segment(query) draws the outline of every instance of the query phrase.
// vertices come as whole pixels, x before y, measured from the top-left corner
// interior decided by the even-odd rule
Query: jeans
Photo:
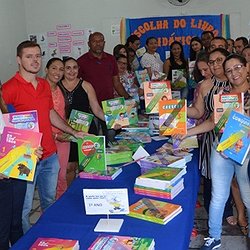
[[[27,182],[27,189],[23,208],[22,219],[23,230],[25,234],[29,230],[30,226],[29,215],[32,208],[35,187],[37,183],[40,200],[42,211],[44,211],[55,201],[56,189],[58,177],[59,167],[59,163],[57,154],[53,154],[47,158],[42,160],[38,162],[36,169],[35,177],[33,182]]]
[[[230,192],[230,188],[232,179],[235,173],[238,182],[241,195],[243,202],[247,209],[248,217],[248,222],[250,225],[250,183],[247,172],[247,169],[249,161],[249,155],[242,166],[229,159],[225,159],[221,154],[217,152],[215,148],[213,148],[211,156],[211,167],[212,189],[212,197],[210,205],[209,214],[209,235],[217,240],[221,238],[222,226],[222,220],[224,208]]]
[[[9,241],[12,245],[23,235],[22,224],[22,212],[26,189],[26,181],[13,179],[4,179],[0,181],[0,239],[0,249],[5,250],[9,249]]]

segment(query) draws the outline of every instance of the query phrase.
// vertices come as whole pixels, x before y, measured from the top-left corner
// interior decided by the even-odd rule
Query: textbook
[[[78,131],[87,132],[89,131],[89,128],[93,119],[94,116],[91,114],[73,109],[72,108],[68,122],[69,125],[74,129]],[[67,134],[65,134],[65,137],[72,141],[77,142],[77,140],[74,136]]]
[[[164,225],[170,221],[180,213],[182,212],[182,207],[179,205],[174,204],[162,201],[151,199],[146,198],[142,198],[142,199],[131,205],[130,204],[129,211],[130,211],[128,215],[129,216],[157,223],[162,224]]]
[[[240,113],[244,113],[244,94],[242,93],[236,93],[234,94],[220,94],[214,95],[214,123],[216,124],[215,131],[218,133],[224,126],[228,118],[231,111],[233,110]]]
[[[38,115],[36,110],[32,110],[30,111],[26,111],[9,113],[3,114],[3,116],[4,122],[6,127],[11,127],[19,129],[24,129],[31,130],[37,132],[39,132]]]
[[[102,172],[106,171],[106,166],[105,145],[105,137],[103,136],[84,136],[84,138],[79,138],[77,141],[78,146],[79,164],[79,169],[84,171],[87,172],[94,172],[98,171]]]
[[[113,145],[113,146],[106,149],[106,161],[107,165],[113,165],[120,164],[133,161],[132,156],[133,152],[128,146],[124,145]]]
[[[67,239],[53,238],[38,238],[33,244],[30,248],[29,250],[46,250],[50,249],[57,250],[79,250],[80,248],[78,240]]]
[[[250,117],[244,115],[236,112],[232,111],[225,126],[225,128],[216,151],[223,151],[223,154],[230,158],[231,159],[242,165],[244,162],[249,152],[250,146]]]
[[[105,236],[98,236],[88,249],[89,250],[100,250],[102,249],[109,250],[153,250],[155,244],[154,239],[150,238],[142,238],[138,237],[126,236],[107,235]]]
[[[109,180],[113,180],[122,172],[122,168],[120,167],[113,167],[107,166],[107,169],[104,171],[86,172],[83,171],[79,173],[79,177],[85,179],[92,179]]]
[[[0,144],[0,172],[9,177],[29,181],[33,181],[37,162],[37,157],[34,152],[36,148],[38,148],[41,142],[42,134],[34,131],[14,128],[9,127],[5,127],[2,134]]]
[[[164,190],[155,188],[146,187],[138,185],[134,185],[134,190],[135,194],[136,194],[153,197],[165,199],[174,199],[184,188],[184,180],[185,179],[181,178],[176,181],[176,182],[165,189]]]
[[[175,183],[178,180],[185,174],[186,174],[186,168],[182,168],[164,167],[156,167],[141,175],[136,178],[135,185],[137,185],[146,187],[155,188],[163,190]]]
[[[172,99],[171,89],[170,85],[170,81],[147,81],[149,82],[144,82],[144,91],[145,105],[146,113],[151,114],[160,112],[158,107],[160,105],[158,104],[161,99],[163,100],[167,99],[168,100]]]
[[[186,73],[187,73],[185,69],[172,69],[172,77],[171,88],[174,90],[178,90],[183,88],[187,86],[187,80]]]
[[[176,134],[185,135],[187,132],[187,105],[186,100],[177,100],[171,99],[173,100],[161,100],[159,103],[159,129],[160,135],[171,135]]]
[[[132,125],[134,125],[138,124],[138,120],[137,103],[136,104],[135,100],[132,99],[130,100],[125,100],[126,112],[128,116],[129,123],[130,127]]]
[[[147,69],[143,69],[145,70],[136,70],[135,72],[138,82],[140,86],[140,88],[143,88],[143,83],[147,81],[150,81],[150,78],[148,74]]]
[[[106,124],[108,129],[114,128],[115,124],[118,124],[122,126],[128,126],[129,124],[129,120],[128,115],[126,111],[125,101],[124,97],[118,97],[120,98],[111,99],[103,101],[102,102],[103,112],[104,110]]]

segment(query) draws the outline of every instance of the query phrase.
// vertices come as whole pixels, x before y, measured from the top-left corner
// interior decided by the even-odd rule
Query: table
[[[123,172],[113,181],[93,180],[89,180],[77,178],[61,198],[57,201],[40,217],[38,221],[11,249],[14,250],[27,250],[38,237],[46,237],[69,238],[79,240],[81,249],[87,249],[100,233],[93,232],[94,228],[100,218],[105,218],[105,216],[85,215],[84,208],[82,190],[84,188],[128,188],[129,199],[129,203],[132,204],[144,196],[134,194],[133,187],[135,179],[140,173],[140,168],[138,164],[134,163],[123,168]],[[184,177],[184,183],[185,189],[171,202],[182,205],[183,211],[171,221],[165,225],[162,225],[134,218],[124,215],[115,215],[111,218],[123,218],[124,222],[119,233],[112,233],[120,235],[128,235],[140,237],[146,237],[155,238],[155,250],[184,250],[188,249],[191,232],[193,227],[195,206],[199,187],[198,154],[195,150],[192,161],[187,164],[187,173]],[[165,141],[148,143],[145,148],[149,153],[153,153],[155,149],[161,146]]]

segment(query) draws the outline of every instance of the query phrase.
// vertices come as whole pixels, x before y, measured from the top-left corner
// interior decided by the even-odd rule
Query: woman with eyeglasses
[[[250,182],[247,174],[249,162],[250,153],[249,153],[242,166],[239,165],[219,152],[216,151],[219,139],[216,139],[212,148],[211,161],[212,194],[212,198],[210,203],[209,224],[209,237],[205,239],[205,243],[201,249],[216,249],[220,247],[221,243],[222,221],[224,208],[230,192],[230,186],[235,173],[238,182],[242,199],[247,209],[248,217],[248,223],[250,223]],[[223,93],[244,93],[244,105],[245,115],[250,116],[250,85],[248,79],[249,68],[245,58],[237,54],[232,54],[225,59],[223,66],[227,77],[230,83],[230,89],[224,89]],[[204,132],[212,130],[215,126],[212,115],[211,118],[207,120],[199,130],[199,132]],[[249,241],[250,234],[248,231],[248,243]]]
[[[204,207],[209,215],[209,206],[211,198],[211,172],[210,159],[212,147],[215,137],[215,133],[212,128],[210,131],[200,132],[200,129],[202,129],[204,123],[210,117],[213,112],[214,107],[213,98],[214,94],[218,94],[220,90],[225,88],[229,88],[229,83],[227,78],[225,74],[224,75],[223,63],[226,58],[229,54],[225,49],[219,48],[209,53],[207,59],[205,54],[201,56],[201,60],[203,63],[199,63],[199,55],[197,65],[199,66],[200,70],[205,69],[205,71],[201,71],[206,77],[199,87],[196,94],[195,101],[192,106],[188,108],[187,113],[188,117],[198,119],[200,119],[197,126],[189,130],[187,136],[192,135],[199,135],[199,167],[201,174],[204,178],[204,191],[203,189]],[[229,199],[226,206],[224,216],[229,224],[234,225],[238,222],[236,220],[233,216],[233,211],[231,203],[231,199]],[[207,66],[209,66],[212,76],[207,72]]]

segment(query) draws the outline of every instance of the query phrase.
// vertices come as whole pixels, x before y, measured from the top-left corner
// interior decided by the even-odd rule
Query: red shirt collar
[[[102,52],[102,56],[101,59],[100,59],[96,57],[95,57],[89,50],[88,55],[90,59],[94,59],[101,60],[107,57],[107,54],[104,52]]]

